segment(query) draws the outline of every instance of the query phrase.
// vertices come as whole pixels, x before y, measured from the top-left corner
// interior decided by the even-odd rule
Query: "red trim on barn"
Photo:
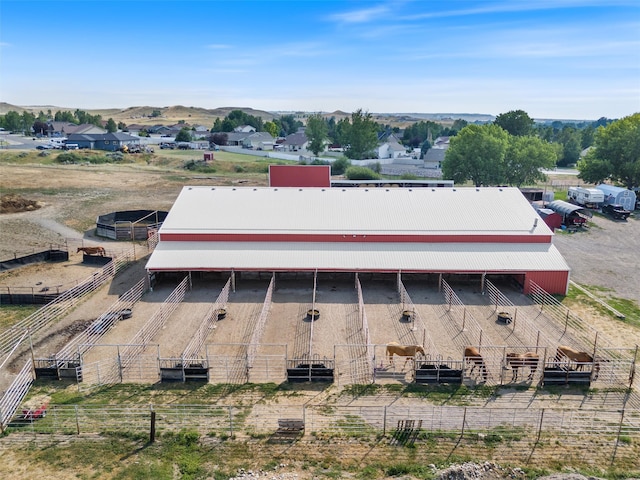
[[[331,187],[331,167],[328,165],[269,165],[269,187]]]
[[[551,235],[501,235],[489,234],[485,235],[471,234],[467,235],[461,234],[424,235],[416,234],[279,234],[200,233],[199,233],[160,233],[160,241],[190,242],[309,242],[320,243],[324,242],[339,243],[464,243],[551,243]]]

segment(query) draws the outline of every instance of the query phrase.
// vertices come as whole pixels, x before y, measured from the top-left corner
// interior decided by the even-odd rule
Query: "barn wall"
[[[330,165],[269,165],[269,187],[331,187],[330,169]]]
[[[523,294],[530,294],[531,286],[530,282],[533,281],[548,293],[553,294],[565,295],[568,291],[569,279],[570,271],[535,271],[526,273]]]

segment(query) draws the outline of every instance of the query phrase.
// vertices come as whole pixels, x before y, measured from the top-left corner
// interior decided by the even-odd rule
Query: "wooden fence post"
[[[75,405],[75,416],[77,432],[77,435],[80,435],[80,429],[78,411],[78,405]]]
[[[154,443],[156,434],[156,413],[151,406],[150,428],[150,432],[149,443]]]

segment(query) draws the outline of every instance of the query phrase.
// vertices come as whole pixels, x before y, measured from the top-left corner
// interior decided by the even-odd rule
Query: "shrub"
[[[350,166],[345,172],[346,177],[351,180],[364,180],[381,179],[380,175],[369,168],[365,167],[355,166]]]
[[[345,157],[341,157],[334,161],[331,165],[331,175],[340,175],[344,174],[347,169],[351,164],[350,160]]]

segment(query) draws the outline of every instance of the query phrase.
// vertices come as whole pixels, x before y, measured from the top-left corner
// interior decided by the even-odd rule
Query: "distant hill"
[[[142,106],[135,106],[122,109],[81,109],[92,115],[101,115],[104,120],[112,118],[117,122],[122,122],[129,124],[153,125],[158,124],[170,125],[175,124],[182,120],[190,124],[202,124],[210,127],[217,118],[223,118],[234,110],[240,110],[248,114],[258,117],[262,117],[263,121],[269,121],[280,116],[273,113],[246,107],[222,107],[214,109],[208,109],[197,107],[188,107],[177,105],[166,107]],[[77,107],[62,107],[50,105],[39,105],[19,106],[0,101],[0,115],[4,115],[9,111],[15,111],[19,113],[27,111],[36,115],[41,111],[46,113],[50,110],[53,115],[59,111],[75,111]],[[160,115],[153,116],[154,112]]]

